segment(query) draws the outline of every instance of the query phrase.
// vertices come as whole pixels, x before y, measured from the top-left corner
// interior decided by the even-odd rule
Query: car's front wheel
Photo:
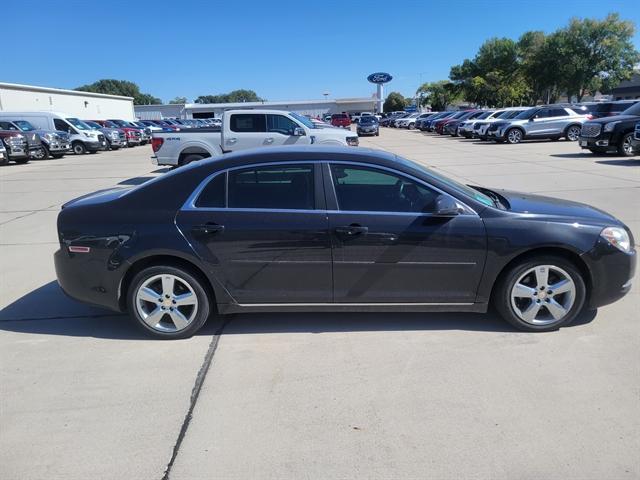
[[[583,308],[586,295],[585,283],[581,273],[573,263],[561,257],[546,255],[526,260],[515,265],[507,271],[498,284],[493,300],[496,308],[503,318],[520,330],[531,331],[550,331],[569,324],[573,321]]]
[[[624,135],[617,149],[619,155],[624,156],[633,156],[634,152],[632,142],[633,133],[629,133]]]
[[[79,155],[86,154],[87,150],[84,144],[85,143],[83,143],[79,141],[75,141],[77,142],[73,142],[72,147],[74,154]]]
[[[202,281],[185,269],[171,266],[154,266],[145,269],[135,275],[130,285],[127,301],[130,314],[144,331],[158,338],[173,339],[190,337],[202,327],[210,315],[210,301]]]
[[[513,128],[509,130],[508,130],[505,136],[508,143],[511,144],[517,144],[521,142],[523,138],[523,135],[521,130],[517,128]]]

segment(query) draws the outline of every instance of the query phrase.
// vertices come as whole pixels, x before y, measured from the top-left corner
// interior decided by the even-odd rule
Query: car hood
[[[630,121],[635,122],[640,120],[640,116],[632,115],[617,115],[615,116],[611,116],[594,119],[588,121],[588,123],[592,123],[605,124],[617,121]]]
[[[561,199],[505,190],[496,190],[496,192],[506,198],[510,205],[510,212],[555,217],[563,217],[572,222],[576,222],[593,223],[605,225],[623,225],[620,221],[608,213],[591,206],[582,203]]]

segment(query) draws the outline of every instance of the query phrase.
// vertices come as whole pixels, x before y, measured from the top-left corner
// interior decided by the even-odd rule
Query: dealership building
[[[72,117],[83,119],[95,119],[99,120],[112,118],[130,120],[135,118],[133,98],[129,97],[61,89],[0,82],[0,111],[4,112],[21,111],[53,111],[67,114]]]
[[[238,109],[268,109],[292,111],[304,115],[308,115],[316,117],[326,114],[339,113],[343,112],[352,113],[367,111],[376,111],[376,96],[362,98],[345,98],[299,101],[279,101],[205,104],[190,103],[184,104],[152,105],[135,105],[135,113],[137,117],[144,120],[150,120],[166,118],[205,118],[220,117],[225,110]]]

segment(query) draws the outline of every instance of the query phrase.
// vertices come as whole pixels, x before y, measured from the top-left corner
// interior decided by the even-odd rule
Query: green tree
[[[266,100],[260,98],[254,90],[238,89],[227,93],[212,95],[203,95],[196,98],[195,103],[203,104],[210,103],[229,103],[252,102],[261,102]]]
[[[418,88],[416,93],[421,99],[422,105],[430,105],[433,110],[438,111],[444,111],[447,107],[449,105],[459,99],[460,95],[458,90],[453,83],[444,80],[442,81],[425,83]]]
[[[608,90],[620,82],[631,77],[634,65],[640,61],[640,55],[633,45],[633,37],[635,33],[634,22],[621,20],[618,14],[609,14],[604,20],[590,19],[572,19],[567,27],[555,33],[555,43],[560,67],[558,73],[562,87],[569,98],[575,97],[580,102],[585,94],[599,90]]]
[[[397,92],[390,92],[384,102],[383,106],[383,110],[386,112],[399,111],[404,109],[407,105],[407,101],[401,93]]]
[[[134,104],[159,104],[163,103],[160,99],[149,94],[141,92],[137,84],[129,81],[112,79],[101,79],[91,84],[80,86],[74,90],[115,95],[134,97]]]
[[[178,96],[173,99],[169,101],[169,104],[184,104],[188,103],[188,99],[186,97],[182,97]]]

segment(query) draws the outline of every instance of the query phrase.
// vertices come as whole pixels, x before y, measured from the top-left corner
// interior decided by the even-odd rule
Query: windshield
[[[98,129],[102,128],[101,125],[98,124],[94,122],[90,121],[84,121],[84,123],[85,123],[90,126],[90,127],[94,129]]]
[[[510,118],[519,119],[528,119],[533,117],[538,110],[539,109],[533,108],[525,110],[522,111],[514,117],[510,117]]]
[[[17,120],[13,122],[18,126],[18,128],[22,131],[35,131],[36,129],[28,121],[22,120]]]
[[[376,117],[370,116],[365,116],[360,119],[360,123],[363,124],[370,124],[377,123],[377,121]]]
[[[68,122],[79,130],[92,130],[92,128],[84,122],[78,119],[79,118],[75,118],[71,117],[73,118],[65,118]]]
[[[485,119],[491,116],[494,112],[488,111],[486,112],[485,112],[476,117],[476,119]]]
[[[307,127],[311,129],[317,128],[313,122],[312,122],[306,117],[302,115],[293,112],[289,112],[289,116],[290,115],[301,123]]]
[[[620,114],[622,115],[629,115],[640,116],[640,102],[639,102],[625,110]]]
[[[416,162],[406,159],[402,157],[396,156],[397,161],[400,163],[424,172],[430,176],[445,184],[451,188],[488,206],[494,206],[496,205],[490,197],[467,185],[463,184],[444,176],[439,173]]]

